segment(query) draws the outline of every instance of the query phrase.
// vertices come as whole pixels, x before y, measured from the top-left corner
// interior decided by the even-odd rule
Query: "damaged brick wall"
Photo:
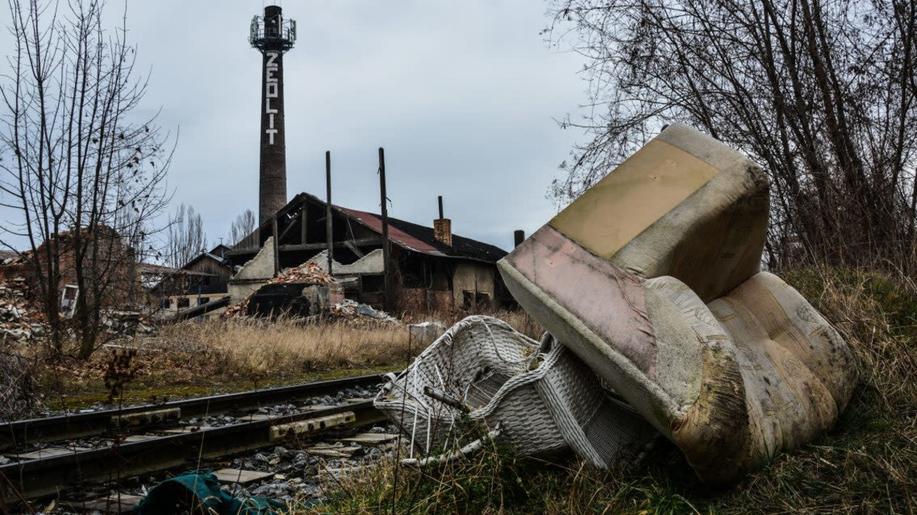
[[[397,293],[397,299],[396,303],[399,313],[427,313],[452,311],[454,308],[452,292],[426,289],[422,288],[401,288]]]

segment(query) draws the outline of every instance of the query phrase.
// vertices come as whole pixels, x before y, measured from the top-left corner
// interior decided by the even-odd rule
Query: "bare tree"
[[[15,46],[0,91],[4,104],[2,144],[4,154],[13,159],[0,161],[5,177],[0,187],[8,200],[3,204],[21,212],[21,221],[15,228],[4,227],[4,237],[26,236],[29,244],[28,258],[50,328],[51,349],[58,354],[62,351],[62,320],[58,309],[63,281],[75,283],[78,293],[74,325],[80,339],[79,355],[87,358],[97,344],[104,307],[125,299],[115,297],[136,279],[132,276],[136,250],[130,246],[144,241],[147,225],[166,205],[164,183],[171,155],[152,119],[137,119],[133,113],[145,94],[146,81],[134,79],[133,69],[136,49],[126,43],[126,17],[116,31],[103,29],[103,2],[74,0],[68,3],[8,0]]]
[[[229,241],[233,244],[237,243],[254,231],[256,227],[256,221],[254,213],[251,209],[247,209],[236,217],[231,226]]]
[[[564,126],[585,128],[594,139],[574,150],[571,163],[562,163],[563,175],[554,182],[552,194],[561,204],[581,193],[670,121],[684,121],[746,152],[770,171],[772,187],[772,223],[766,252],[771,266],[778,267],[802,260],[854,265],[881,261],[912,270],[916,262],[914,253],[917,192],[915,173],[917,150],[917,78],[917,4],[912,0],[763,0],[759,1],[705,0],[686,2],[663,0],[552,0],[553,22],[548,30],[552,43],[568,45],[586,57],[590,99],[585,122],[565,121]]]
[[[206,250],[207,243],[200,214],[196,212],[192,206],[180,204],[170,221],[168,229],[167,254],[167,263],[174,268],[180,268]]]

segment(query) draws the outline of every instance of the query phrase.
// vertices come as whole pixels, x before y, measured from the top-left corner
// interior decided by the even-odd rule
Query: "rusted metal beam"
[[[277,219],[275,215],[271,222],[273,241],[273,271],[274,269],[273,275],[276,277],[280,269],[279,258],[279,240]]]
[[[189,307],[176,313],[176,315],[169,321],[179,321],[197,317],[230,304],[231,296],[225,296],[221,298],[201,305]]]
[[[391,299],[390,256],[390,242],[388,230],[387,201],[385,171],[384,148],[380,147],[378,151],[380,184],[381,210],[381,214],[383,245],[383,265],[384,287],[384,306],[387,311],[391,310]]]
[[[330,276],[333,272],[332,268],[334,247],[333,236],[332,195],[331,176],[331,162],[330,151],[326,151],[325,156],[326,178],[326,229],[327,251],[327,271]]]
[[[279,236],[279,240],[281,240],[289,234],[295,225],[294,221],[296,220],[292,219],[288,222],[288,223],[286,227],[281,231]],[[303,206],[304,210],[305,206]]]
[[[301,229],[301,238],[300,243],[304,244],[308,243],[308,203],[304,202],[301,211],[300,215]]]
[[[336,248],[348,247],[348,245],[363,246],[368,246],[381,245],[383,242],[382,238],[374,237],[362,238],[353,240],[339,241],[333,242],[333,246]],[[297,245],[293,244],[281,245],[280,248],[281,251],[294,251],[317,250],[328,249],[328,243],[310,243]]]
[[[354,253],[358,258],[362,258],[365,254],[351,241],[349,240],[344,242],[344,245]]]

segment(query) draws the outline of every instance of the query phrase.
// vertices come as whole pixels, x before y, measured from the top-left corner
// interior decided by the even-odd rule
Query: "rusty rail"
[[[0,424],[0,451],[8,452],[13,449],[19,449],[29,444],[61,441],[107,434],[122,424],[121,431],[128,421],[132,430],[137,430],[174,421],[176,411],[179,418],[184,418],[240,411],[332,393],[348,387],[377,385],[384,381],[383,375],[370,375],[315,382],[250,391],[171,401],[161,403],[84,413],[21,420]]]

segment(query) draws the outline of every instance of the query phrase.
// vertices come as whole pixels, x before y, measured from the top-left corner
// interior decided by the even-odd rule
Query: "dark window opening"
[[[402,283],[405,288],[425,288],[427,284],[419,270],[402,270]]]
[[[489,308],[491,305],[491,299],[490,295],[486,293],[467,290],[463,290],[463,297],[462,308],[468,310],[473,310]]]
[[[188,308],[190,305],[190,300],[186,297],[182,297],[177,300],[177,307],[180,309],[184,308]]]
[[[375,292],[380,292],[384,291],[384,275],[367,275],[362,277],[362,285],[363,291],[368,293]]]
[[[198,305],[203,305],[209,303],[210,301],[209,297],[199,297],[198,300]]]
[[[353,263],[360,259],[360,256],[359,256],[351,250],[345,247],[340,247],[336,246],[334,250],[333,256],[335,261],[339,263],[344,265],[348,265]]]
[[[463,290],[463,297],[462,308],[467,310],[468,309],[472,309],[474,304],[474,292],[467,290]]]

